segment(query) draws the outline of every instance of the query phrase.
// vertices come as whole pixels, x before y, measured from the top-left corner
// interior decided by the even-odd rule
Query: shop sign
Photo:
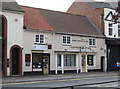
[[[34,44],[34,50],[47,50],[48,48],[48,46],[46,45],[38,45]]]
[[[82,52],[86,52],[86,47],[80,47],[80,51]]]

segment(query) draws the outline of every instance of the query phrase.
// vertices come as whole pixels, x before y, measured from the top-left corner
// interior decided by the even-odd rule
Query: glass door
[[[82,72],[86,72],[86,55],[82,55],[81,60],[82,58]]]

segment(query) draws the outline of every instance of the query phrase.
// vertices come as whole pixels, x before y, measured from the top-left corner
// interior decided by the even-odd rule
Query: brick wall
[[[100,20],[100,16],[103,12],[103,8],[101,8],[93,9],[84,2],[74,2],[70,8],[69,8],[67,12],[72,14],[83,15],[87,16],[99,29],[101,29]]]

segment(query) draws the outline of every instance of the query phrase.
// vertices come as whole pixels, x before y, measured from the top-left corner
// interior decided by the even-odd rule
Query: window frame
[[[34,43],[39,44],[45,44],[45,35],[43,34],[35,34],[34,37]],[[36,35],[39,35],[39,42],[36,42]],[[43,35],[43,43],[39,43],[41,42],[40,36]]]
[[[87,57],[87,66],[90,67],[95,67],[96,65],[96,56],[91,54],[88,54]],[[93,65],[88,65],[88,56],[93,56],[93,64],[95,65],[91,66]]]
[[[108,34],[109,36],[113,36],[113,25],[112,23],[108,23]],[[112,31],[111,35],[110,33],[110,28]],[[110,26],[111,24],[112,26]]]
[[[62,44],[65,45],[71,45],[72,39],[72,37],[71,36],[67,36],[63,35],[62,38]],[[66,42],[64,44],[64,39],[63,41],[64,36],[66,38]],[[68,37],[70,37],[70,43],[68,43]]]
[[[76,60],[76,54],[63,54],[64,65],[63,63],[64,67],[75,67],[76,67],[77,63],[76,65],[77,58]],[[64,56],[67,55],[65,56],[69,55],[70,57],[69,61],[70,59],[70,66],[66,66],[65,63],[67,64],[68,64],[67,61],[68,63],[67,58],[66,60]],[[72,66],[72,62],[71,64],[72,60],[71,62],[72,58],[71,60],[71,55],[74,55],[74,59],[75,57],[74,62],[74,66]],[[65,62],[65,61],[66,61],[67,62]]]
[[[62,67],[62,54],[57,54],[57,68],[61,68]],[[61,66],[58,66],[58,55],[60,55],[61,56],[60,61],[61,59]]]
[[[88,41],[89,46],[98,46],[97,45],[97,40],[94,38],[89,38]],[[92,44],[90,45],[90,39],[92,42]],[[95,39],[95,45],[94,43],[93,39],[94,41]]]

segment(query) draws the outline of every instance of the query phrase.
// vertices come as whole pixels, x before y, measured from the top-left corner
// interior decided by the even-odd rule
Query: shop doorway
[[[33,72],[42,72],[42,74],[49,74],[50,68],[50,54],[38,53],[33,53],[32,56],[32,68]]]
[[[49,74],[49,55],[44,55],[43,58],[43,74]]]
[[[82,72],[86,72],[86,55],[83,55],[81,56],[82,60]]]
[[[104,70],[105,64],[105,57],[102,56],[101,59],[101,71],[106,71]]]

